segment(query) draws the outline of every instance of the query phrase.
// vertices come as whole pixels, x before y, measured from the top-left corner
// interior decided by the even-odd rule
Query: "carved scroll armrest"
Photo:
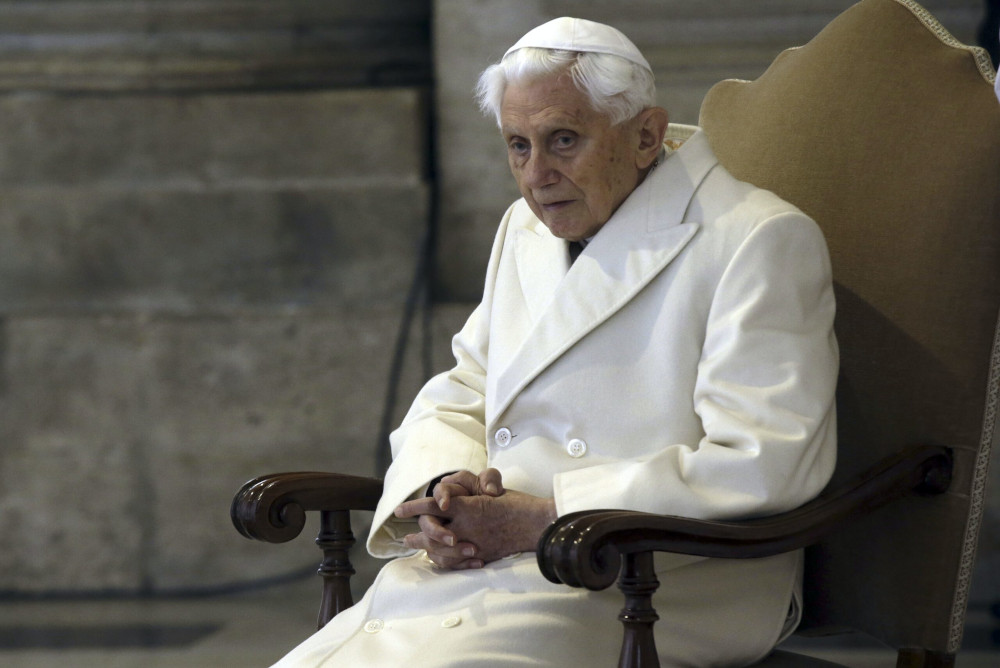
[[[952,457],[947,447],[915,446],[885,459],[845,484],[792,511],[769,517],[734,522],[706,521],[663,515],[617,510],[582,511],[561,517],[548,528],[539,541],[537,555],[541,571],[550,581],[596,590],[610,586],[618,576],[621,555],[652,551],[663,551],[718,558],[750,558],[770,556],[812,545],[847,522],[908,493],[934,494],[944,492],[951,481]]]
[[[305,511],[374,510],[382,492],[382,480],[331,473],[296,472],[265,475],[248,482],[236,493],[231,506],[231,517],[235,527],[244,537],[274,543],[286,542],[298,536],[305,525]]]
[[[316,542],[325,555],[318,571],[324,583],[318,623],[320,629],[334,616],[354,604],[349,581],[355,571],[349,559],[349,551],[355,542],[350,523],[350,510],[375,510],[382,491],[382,480],[330,473],[312,473],[304,472],[267,475],[247,482],[236,494],[231,505],[231,518],[238,531],[248,538],[274,543],[286,542],[298,536],[304,527],[307,511],[320,511],[320,530]]]
[[[658,618],[651,599],[659,584],[653,569],[653,552],[662,551],[718,558],[750,558],[771,556],[812,545],[849,521],[908,493],[935,494],[946,491],[951,481],[952,455],[947,448],[920,446],[892,455],[836,490],[825,494],[797,509],[775,516],[736,522],[702,521],[678,517],[617,510],[584,511],[560,517],[541,535],[536,555],[541,571],[549,581],[595,590],[605,589],[617,580],[626,602],[619,616],[624,628],[619,668],[659,666],[652,628]]]

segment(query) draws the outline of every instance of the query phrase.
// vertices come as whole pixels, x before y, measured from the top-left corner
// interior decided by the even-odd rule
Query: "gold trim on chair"
[[[970,494],[970,508],[966,526],[958,577],[951,615],[951,625],[948,642],[948,652],[957,653],[960,647],[964,628],[965,613],[971,588],[971,583],[978,542],[979,529],[985,508],[985,498],[992,447],[1000,441],[1000,423],[997,419],[1000,402],[1000,317],[998,317],[991,354],[986,403],[984,413],[982,434]]]
[[[926,9],[914,0],[894,0],[899,4],[904,6],[917,18],[936,36],[945,44],[954,48],[968,51],[973,57],[982,76],[992,86],[995,82],[996,76],[991,59],[987,51],[980,47],[966,45],[957,39]]]

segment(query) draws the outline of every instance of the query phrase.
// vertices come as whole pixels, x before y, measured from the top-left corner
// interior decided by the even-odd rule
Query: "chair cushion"
[[[784,52],[757,81],[723,81],[704,100],[700,121],[719,159],[735,176],[776,192],[815,218],[827,237],[837,285],[837,333],[842,353],[838,399],[840,448],[837,481],[906,444],[928,442],[956,447],[956,476],[949,494],[932,500],[912,499],[887,507],[809,553],[809,569],[822,573],[823,581],[807,590],[806,623],[856,627],[894,646],[914,645],[951,653],[958,649],[983,499],[997,396],[995,373],[990,399],[986,391],[1000,295],[1000,111],[993,89],[993,73],[985,52],[958,44],[921,6],[908,0],[863,0],[838,17],[806,46]]]

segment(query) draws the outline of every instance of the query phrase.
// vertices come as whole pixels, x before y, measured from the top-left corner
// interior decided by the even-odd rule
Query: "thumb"
[[[504,492],[501,473],[496,468],[489,468],[479,473],[479,484],[480,488],[486,495],[493,496],[501,496]]]

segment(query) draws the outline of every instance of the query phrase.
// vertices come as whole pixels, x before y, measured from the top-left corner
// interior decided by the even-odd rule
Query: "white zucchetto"
[[[561,17],[550,21],[531,30],[527,33],[505,53],[504,57],[521,48],[529,47],[580,52],[604,53],[619,56],[652,71],[650,65],[635,45],[622,33],[613,27],[584,19]]]

